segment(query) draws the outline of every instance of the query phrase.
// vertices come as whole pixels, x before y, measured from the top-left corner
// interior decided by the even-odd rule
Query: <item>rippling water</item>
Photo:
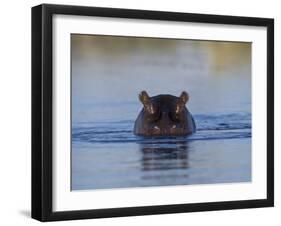
[[[140,39],[100,37],[75,35],[72,39],[72,166],[71,185],[73,190],[121,188],[149,186],[159,186],[246,182],[251,182],[251,62],[250,55],[251,49],[249,44],[194,41],[170,41],[150,39]],[[135,136],[133,132],[134,121],[142,107],[137,98],[138,93],[145,88],[150,95],[166,94],[179,95],[184,89],[190,94],[190,100],[187,104],[189,111],[193,114],[197,128],[197,133],[187,137],[177,137],[147,138]]]
[[[105,143],[116,143],[120,142],[131,143],[148,143],[159,144],[169,142],[201,140],[227,139],[242,138],[251,138],[251,114],[230,114],[228,115],[194,115],[194,118],[197,123],[197,132],[191,136],[185,137],[181,137],[147,138],[133,135],[133,129],[134,121],[127,120],[115,122],[95,122],[79,123],[74,126],[72,130],[72,138],[73,142]]]
[[[238,182],[249,181],[251,177],[250,168],[251,155],[249,151],[250,147],[251,129],[251,119],[250,114],[230,114],[226,115],[193,115],[197,124],[197,132],[191,136],[185,137],[175,137],[147,138],[135,136],[132,129],[134,121],[127,120],[107,123],[108,122],[77,123],[73,128],[72,136],[73,148],[73,179],[72,189],[114,188],[123,187],[150,186],[191,184],[200,184],[225,182]]]

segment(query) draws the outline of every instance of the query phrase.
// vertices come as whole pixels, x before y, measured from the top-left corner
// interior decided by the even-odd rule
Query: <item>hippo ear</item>
[[[177,114],[178,114],[183,110],[185,105],[189,99],[189,96],[187,92],[183,91],[179,97],[179,98],[176,105],[175,112]]]
[[[181,102],[184,106],[186,104],[189,99],[189,96],[187,92],[183,91],[180,96],[179,98],[180,104]]]
[[[146,112],[150,114],[155,114],[156,110],[155,107],[151,101],[149,96],[147,92],[146,91],[142,91],[139,95],[139,99],[142,103]]]
[[[150,98],[147,92],[146,91],[142,91],[139,95],[139,99],[144,105],[149,102],[150,102]]]

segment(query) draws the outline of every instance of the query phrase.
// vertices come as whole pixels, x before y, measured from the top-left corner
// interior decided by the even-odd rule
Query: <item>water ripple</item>
[[[133,135],[133,130],[134,120],[126,120],[114,122],[83,122],[74,124],[72,130],[72,140],[75,142],[107,143],[128,143],[132,142],[137,143],[152,143],[157,144],[182,141],[203,140],[228,139],[247,138],[251,137],[251,114],[245,114],[240,113],[235,114],[215,115],[194,115],[197,126],[197,132],[191,136],[185,137],[154,137],[146,138]]]

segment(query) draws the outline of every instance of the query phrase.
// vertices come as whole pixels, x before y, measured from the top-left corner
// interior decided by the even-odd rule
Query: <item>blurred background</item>
[[[251,43],[245,43],[183,40],[148,38],[78,35],[73,34],[71,38],[72,42],[72,74],[73,122],[104,120],[135,119],[141,107],[138,101],[138,93],[144,89],[151,95],[166,94],[179,95],[184,89],[190,94],[190,101],[187,105],[193,113],[198,114],[209,112],[218,113],[250,111],[251,91]]]

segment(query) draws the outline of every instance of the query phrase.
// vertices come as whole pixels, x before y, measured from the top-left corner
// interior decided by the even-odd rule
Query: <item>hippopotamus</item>
[[[187,92],[183,91],[179,97],[167,94],[163,94],[151,97],[150,98],[146,91],[142,91],[139,95],[139,100],[144,105],[136,120],[134,126],[134,134],[141,136],[186,136],[191,134],[196,131],[196,126],[193,117],[186,107],[185,105],[189,99],[189,96]]]

